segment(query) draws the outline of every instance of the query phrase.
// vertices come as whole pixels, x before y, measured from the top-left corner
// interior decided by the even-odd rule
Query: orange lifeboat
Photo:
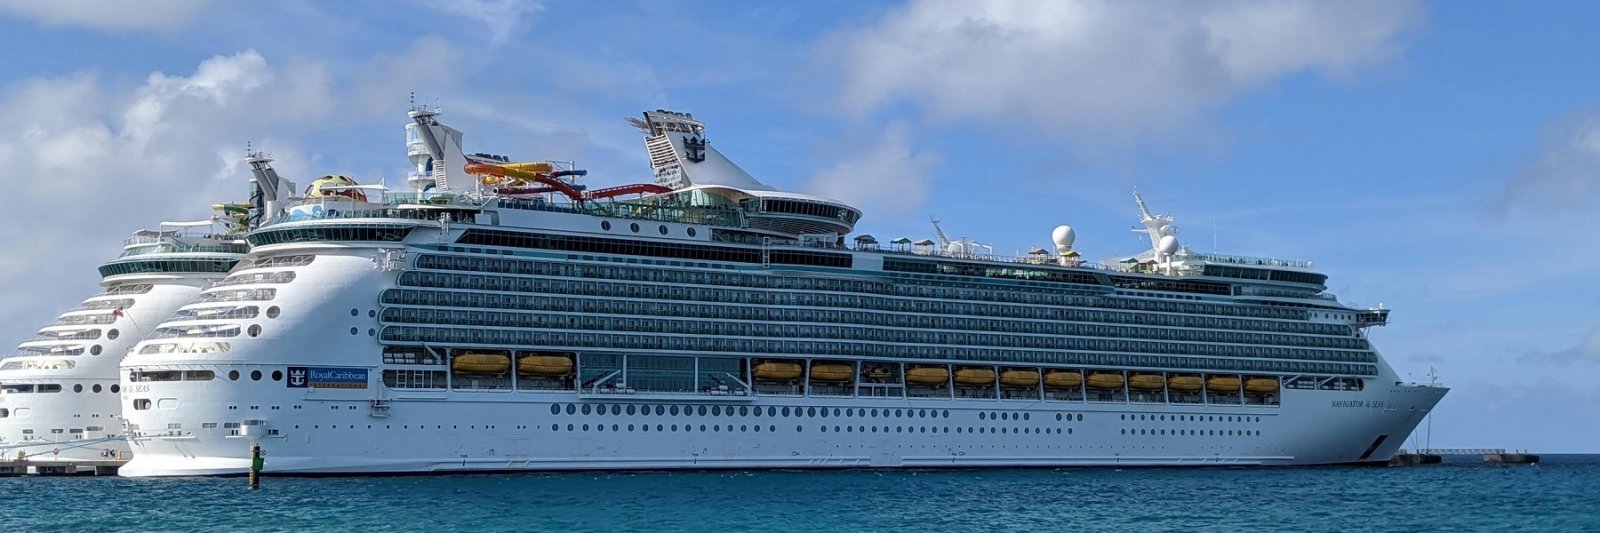
[[[910,383],[921,384],[943,384],[947,382],[949,378],[949,370],[943,367],[914,367],[906,370],[906,381]]]
[[[534,376],[558,376],[570,374],[574,367],[573,360],[568,356],[538,355],[520,358],[517,367],[519,374]]]
[[[1207,381],[1207,390],[1216,393],[1222,393],[1235,394],[1239,392],[1241,388],[1241,380],[1235,376],[1212,376]]]
[[[1124,378],[1122,374],[1118,373],[1104,373],[1096,372],[1089,375],[1086,382],[1090,388],[1101,389],[1118,389],[1122,387],[1124,383]]]
[[[955,381],[960,384],[971,385],[992,385],[995,381],[996,374],[993,369],[985,368],[967,368],[957,370],[955,374]]]
[[[507,355],[495,354],[466,353],[455,356],[452,363],[452,368],[455,372],[471,374],[498,374],[507,372],[510,367],[510,359]]]
[[[816,363],[811,366],[810,373],[810,377],[811,381],[837,383],[848,382],[852,379],[854,372],[853,368],[850,364],[828,363]]]
[[[1200,376],[1190,375],[1175,375],[1168,378],[1167,384],[1170,389],[1175,391],[1192,392],[1198,391],[1204,386],[1204,382]]]
[[[765,362],[756,365],[753,370],[754,377],[759,380],[776,381],[790,381],[798,379],[803,375],[803,369],[800,364],[791,362]]]
[[[1049,388],[1066,389],[1075,389],[1081,387],[1084,382],[1084,377],[1082,373],[1074,371],[1051,371],[1044,374],[1044,385]]]
[[[1000,383],[1005,386],[1010,387],[1036,387],[1039,383],[1039,372],[1032,370],[1007,370],[1000,373]]]
[[[1244,383],[1244,387],[1247,392],[1261,394],[1265,394],[1276,393],[1279,389],[1279,383],[1277,379],[1273,378],[1266,378],[1257,377],[1246,379]]]
[[[1166,380],[1161,375],[1155,374],[1133,374],[1128,381],[1128,386],[1133,389],[1146,390],[1160,390],[1166,385]]]

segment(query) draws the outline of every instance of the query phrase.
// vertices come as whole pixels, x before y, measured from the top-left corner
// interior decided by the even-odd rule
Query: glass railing
[[[244,254],[248,252],[248,246],[241,244],[192,245],[168,241],[170,242],[156,246],[142,246],[125,250],[119,257],[127,257],[154,254],[199,253],[211,253]]]
[[[1313,268],[1313,263],[1309,261],[1230,255],[1209,253],[1190,253],[1177,258],[1186,261],[1204,261],[1209,263],[1251,266],[1259,266],[1305,268]]]

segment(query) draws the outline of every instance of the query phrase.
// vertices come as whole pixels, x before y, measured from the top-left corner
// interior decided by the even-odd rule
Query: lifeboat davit
[[[753,370],[755,379],[774,381],[792,381],[800,378],[803,373],[803,368],[800,364],[791,362],[765,362],[756,365]]]
[[[1032,370],[1007,370],[1000,373],[1000,383],[1005,386],[1010,387],[1036,387],[1039,383],[1039,372]]]
[[[1207,379],[1207,390],[1211,392],[1237,394],[1241,388],[1241,381],[1238,377],[1232,376],[1215,376]]]
[[[510,360],[509,356],[498,354],[465,353],[455,356],[452,362],[452,369],[459,373],[484,374],[498,374],[507,372],[510,367]]]
[[[1200,376],[1188,375],[1175,375],[1168,378],[1168,386],[1171,390],[1189,392],[1199,391],[1204,385],[1204,381]]]
[[[995,381],[996,375],[994,369],[982,368],[968,368],[957,370],[955,374],[955,381],[960,384],[971,385],[992,385]]]
[[[1118,389],[1122,387],[1124,383],[1124,378],[1122,374],[1118,373],[1091,373],[1088,377],[1086,382],[1090,388],[1101,389]]]
[[[854,372],[853,368],[850,364],[828,363],[816,363],[811,366],[810,373],[810,378],[812,381],[837,383],[844,382],[848,382],[852,379]]]
[[[1049,388],[1070,389],[1075,389],[1081,387],[1084,381],[1083,373],[1077,372],[1054,371],[1048,372],[1044,375],[1044,385]]]
[[[518,373],[522,375],[541,376],[558,376],[570,374],[575,366],[571,357],[563,356],[542,355],[522,357],[517,364]]]
[[[1133,374],[1128,381],[1128,386],[1133,389],[1148,390],[1161,390],[1165,385],[1167,380],[1160,375],[1156,374]]]
[[[1247,378],[1244,383],[1244,387],[1247,392],[1261,394],[1274,393],[1279,390],[1279,383],[1277,379],[1273,378],[1258,378]]]
[[[915,367],[906,370],[906,379],[908,383],[925,384],[943,384],[947,382],[949,378],[949,370],[943,367]]]

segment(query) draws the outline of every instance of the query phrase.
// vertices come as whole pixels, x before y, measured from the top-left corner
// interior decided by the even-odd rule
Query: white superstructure
[[[0,362],[0,454],[5,459],[25,459],[32,462],[114,462],[126,460],[128,448],[124,440],[119,395],[118,364],[129,349],[213,281],[221,279],[248,251],[240,234],[231,234],[230,228],[209,220],[189,223],[163,223],[159,229],[138,231],[125,241],[121,256],[99,267],[104,289],[66,312],[18,346],[15,352]]]
[[[288,201],[287,215],[251,233],[248,262],[161,327],[200,328],[143,341],[123,363],[124,407],[135,457],[120,473],[133,476],[232,474],[246,471],[250,444],[263,447],[266,471],[304,474],[593,469],[1337,464],[1386,462],[1447,389],[1403,383],[1366,340],[1363,329],[1387,322],[1387,311],[1354,309],[1338,303],[1310,263],[1192,253],[1179,244],[1169,216],[1141,212],[1152,242],[1149,252],[1109,265],[1081,262],[1071,227],[1050,232],[1054,249],[1015,259],[982,255],[969,240],[879,243],[865,234],[846,242],[861,212],[838,201],[772,190],[733,164],[706,140],[704,124],[685,114],[654,110],[640,120],[656,183],[585,191],[570,167],[460,152],[461,133],[439,124],[437,112],[418,109],[408,127],[416,191],[368,199],[334,196]],[[160,347],[191,342],[229,342],[229,351],[194,354]],[[196,320],[216,308],[248,305],[262,314]]]

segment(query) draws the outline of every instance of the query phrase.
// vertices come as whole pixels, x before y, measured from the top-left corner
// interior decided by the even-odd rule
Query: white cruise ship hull
[[[273,434],[260,437],[267,472],[287,474],[368,474],[493,471],[865,468],[1316,465],[1387,462],[1446,389],[1394,384],[1361,392],[1285,391],[1281,407],[1159,405],[1088,402],[901,400],[834,398],[748,398],[714,402],[551,393],[462,392],[425,396],[397,396],[376,410],[369,395],[337,390],[252,395],[249,406],[187,403],[167,420],[189,427],[259,415]],[[146,436],[133,440],[134,458],[119,472],[125,476],[223,475],[247,473],[250,440],[221,427],[168,437]],[[283,388],[281,383],[220,384],[229,387]],[[656,405],[678,407],[679,414],[654,415]],[[575,415],[565,415],[567,405],[579,406]]]

